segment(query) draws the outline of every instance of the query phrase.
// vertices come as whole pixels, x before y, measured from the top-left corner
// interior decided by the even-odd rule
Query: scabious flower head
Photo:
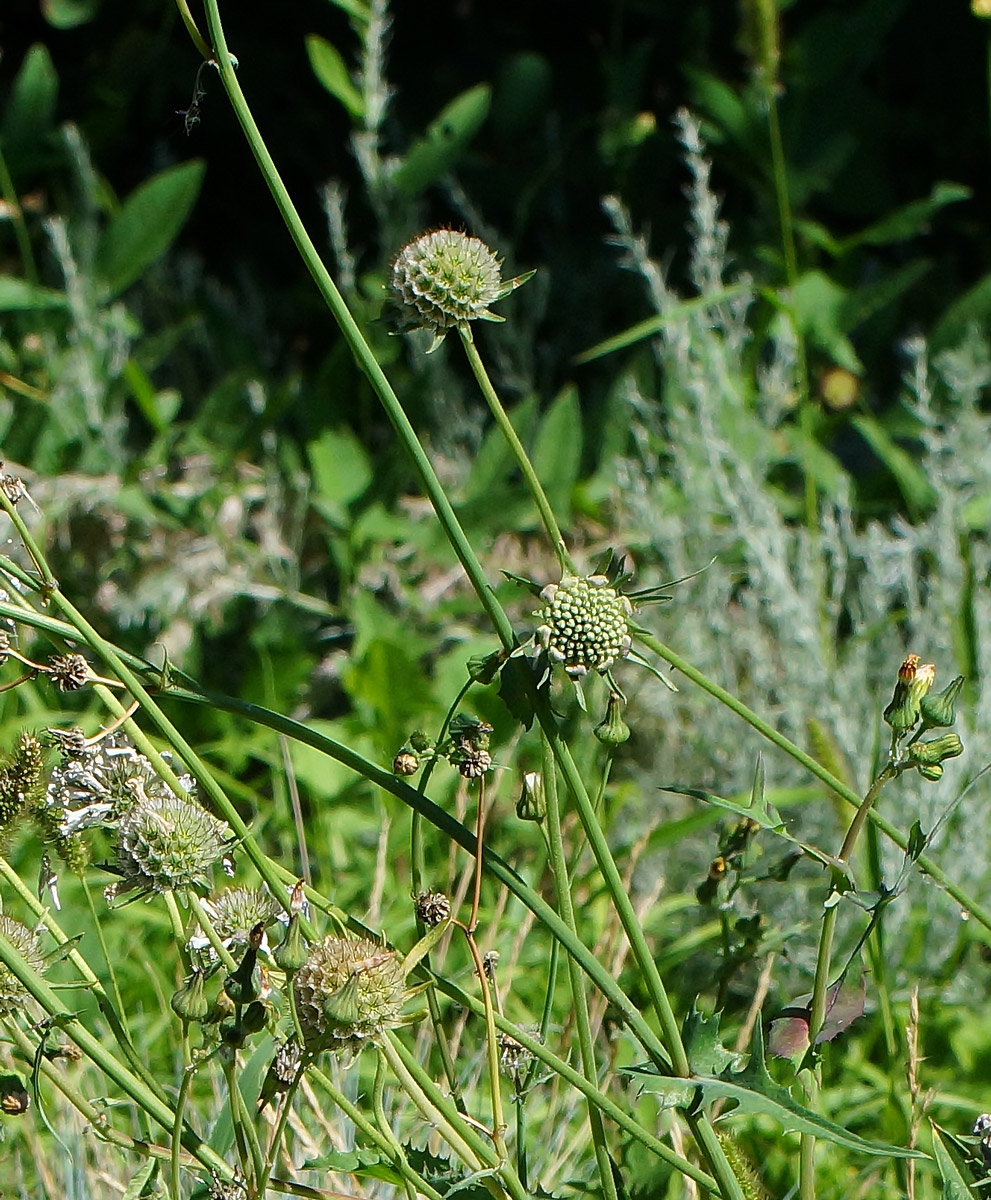
[[[241,886],[233,886],[224,889],[203,901],[203,906],[213,920],[216,931],[227,947],[248,945],[250,938],[251,930],[259,925],[267,927],[272,924],[283,910],[277,900],[264,887],[252,888]]]
[[[226,823],[215,818],[191,798],[181,799],[170,792],[169,796],[147,796],[138,780],[132,780],[137,802],[120,818],[118,826],[117,869],[121,879],[111,890],[111,899],[135,889],[146,893],[208,888],[212,867],[224,858],[233,839],[232,832]]]
[[[403,1025],[402,1010],[411,994],[406,985],[403,961],[396,953],[369,939],[328,936],[312,950],[306,961],[293,978],[293,986],[300,1023],[307,1047],[312,1052],[324,1049],[351,1056],[357,1054],[371,1037],[382,1030]]]
[[[544,647],[552,660],[562,665],[571,679],[580,680],[591,670],[603,673],[617,660],[628,656],[632,646],[628,623],[633,611],[630,601],[613,587],[605,576],[594,575],[586,577],[564,576],[559,584],[550,584],[540,592],[546,606],[534,614],[541,623],[537,632],[538,643]]]
[[[37,935],[20,922],[8,916],[0,914],[0,932],[25,962],[36,972],[42,972],[45,960]],[[5,964],[0,964],[0,1016],[9,1016],[18,1011],[29,998],[29,994],[23,985]]]
[[[500,261],[481,240],[451,229],[440,229],[422,236],[405,245],[394,260],[391,277],[391,289],[399,302],[408,327],[430,329],[435,335],[430,350],[436,349],[450,328],[456,327],[470,333],[470,322],[479,319],[498,321],[505,319],[490,311],[488,306],[507,295],[528,278],[529,274],[503,284]]]

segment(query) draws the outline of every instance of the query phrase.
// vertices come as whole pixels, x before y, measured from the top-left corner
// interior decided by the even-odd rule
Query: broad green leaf
[[[875,418],[864,415],[852,417],[852,423],[874,452],[892,474],[908,506],[916,512],[929,508],[935,501],[935,491],[909,453],[896,444]]]
[[[253,1111],[257,1104],[263,1081],[273,1054],[275,1040],[271,1034],[263,1034],[247,1063],[237,1074],[238,1085],[249,1111]],[[234,1136],[229,1097],[223,1107],[208,1138],[208,1145],[219,1154],[224,1157],[233,1146]]]
[[[923,1152],[866,1140],[797,1103],[789,1091],[771,1078],[764,1062],[763,1036],[759,1020],[755,1026],[748,1065],[739,1072],[725,1071],[718,1076],[693,1075],[688,1079],[659,1075],[653,1064],[628,1069],[643,1089],[666,1098],[673,1097],[676,1106],[684,1106],[686,1089],[693,1093],[687,1102],[695,1103],[697,1093],[701,1093],[701,1103],[708,1104],[720,1098],[736,1102],[731,1114],[744,1113],[771,1117],[787,1132],[798,1132],[832,1142],[845,1148],[880,1157],[909,1158],[928,1158]]]
[[[464,149],[484,122],[488,114],[491,98],[491,88],[486,84],[480,84],[463,92],[446,106],[428,127],[424,136],[413,144],[392,178],[397,190],[408,196],[415,196],[453,167]]]
[[[835,363],[858,375],[863,374],[863,367],[844,329],[844,309],[849,300],[849,292],[820,271],[812,270],[804,273],[790,291],[789,307],[798,328],[805,336],[831,357]]]
[[[14,81],[4,112],[0,135],[8,151],[13,147],[19,148],[43,137],[53,125],[59,82],[49,52],[44,45],[33,45],[27,53]]]
[[[340,102],[355,120],[363,119],[365,108],[363,98],[352,82],[343,58],[334,46],[324,38],[314,34],[306,37],[306,48],[311,66],[316,77],[323,87]]]
[[[23,279],[9,276],[0,276],[0,312],[48,310],[65,307],[66,301],[63,293],[31,283]]]
[[[136,281],[152,263],[165,253],[179,232],[193,208],[203,180],[205,163],[194,160],[165,170],[143,184],[128,196],[121,209],[112,220],[101,238],[96,257],[97,271],[104,283],[103,299],[112,298]]]
[[[532,455],[533,466],[543,485],[552,509],[560,520],[566,519],[570,511],[572,490],[577,480],[581,460],[582,444],[582,423],[577,388],[569,384],[558,394],[540,423]]]
[[[683,1031],[683,1039],[690,1067],[694,1074],[714,1075],[740,1065],[742,1056],[725,1048],[720,1041],[720,1013],[716,1012],[711,1018],[707,1019],[701,1014],[694,1004],[685,1021]]]
[[[367,452],[354,434],[346,429],[334,430],[328,429],[306,446],[313,474],[314,505],[322,515],[338,526],[345,527],[350,524],[347,506],[361,495],[372,481],[373,471]]]
[[[403,1177],[390,1160],[373,1148],[362,1147],[352,1151],[335,1151],[322,1155],[317,1159],[308,1161],[304,1166],[309,1170],[322,1170],[339,1172],[361,1178],[377,1179],[398,1186],[402,1185]]]
[[[977,1193],[967,1182],[962,1172],[962,1164],[954,1147],[943,1140],[935,1124],[931,1122],[933,1154],[942,1182],[941,1200],[975,1200]]]

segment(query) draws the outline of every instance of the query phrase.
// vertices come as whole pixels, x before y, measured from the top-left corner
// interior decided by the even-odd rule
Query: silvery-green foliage
[[[850,509],[848,478],[837,468],[829,494],[820,494],[812,527],[769,477],[773,467],[800,452],[790,411],[797,393],[796,339],[787,322],[778,322],[757,372],[748,364],[750,293],[678,315],[676,295],[616,198],[604,202],[627,267],[639,273],[656,312],[675,315],[652,343],[662,385],[657,396],[632,371],[624,383],[635,450],[615,466],[621,528],[636,551],[642,583],[680,577],[713,564],[673,590],[673,603],[646,618],[666,642],[806,749],[813,718],[849,762],[852,785],[863,793],[887,751],[889,732],[880,720],[899,665],[907,650],[937,664],[937,690],[972,665],[960,660],[964,609],[976,630],[989,628],[991,606],[986,585],[991,567],[987,537],[977,535],[980,505],[991,492],[991,420],[978,404],[991,378],[991,353],[976,333],[959,349],[929,364],[924,344],[916,338],[902,349],[907,362],[904,402],[921,424],[919,468],[935,491],[935,505],[921,521],[864,519]],[[672,697],[656,686],[640,686],[633,710],[642,742],[655,748],[642,773],[647,822],[681,809],[683,802],[657,795],[656,784],[673,782],[730,795],[748,792],[758,751],[764,753],[769,786],[809,782],[795,762],[773,750],[728,710],[684,683],[681,696]],[[904,832],[917,817],[928,830],[982,765],[991,725],[987,640],[977,636],[975,685],[957,711],[966,754],[950,763],[938,786],[908,772],[885,791],[880,806]],[[730,285],[748,282],[734,274],[695,119],[682,111],[677,120],[690,174],[691,280],[700,295],[718,296]],[[988,839],[987,807],[979,784],[949,817],[932,852],[953,878],[987,902],[983,856],[960,854],[962,842]],[[835,851],[843,835],[836,809],[823,798],[789,817],[800,836]],[[931,945],[945,947],[958,914],[949,900],[931,905]],[[894,884],[904,858],[894,846],[885,846],[884,865],[889,884]],[[908,902],[893,906],[887,927],[896,931],[909,912]],[[672,883],[687,885],[702,863],[692,861]],[[914,879],[909,896],[933,885]],[[778,888],[777,901],[801,908]]]

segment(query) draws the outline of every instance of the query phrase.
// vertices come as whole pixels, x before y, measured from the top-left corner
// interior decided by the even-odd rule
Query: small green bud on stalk
[[[273,951],[273,958],[277,965],[288,975],[298,971],[308,957],[309,949],[301,929],[299,913],[293,913],[290,918],[284,939]]]
[[[941,764],[947,759],[959,756],[963,750],[961,741],[957,734],[950,732],[932,740],[915,742],[908,748],[908,757],[914,764],[930,766]]]
[[[630,729],[623,719],[622,714],[622,698],[617,692],[611,692],[608,701],[606,714],[602,722],[594,728],[594,732],[597,739],[605,746],[614,748],[626,742],[631,735]]]
[[[268,1017],[268,1008],[266,1004],[259,1000],[248,1005],[241,1020],[241,1026],[245,1036],[258,1032],[265,1027]]]
[[[925,695],[920,702],[920,713],[925,728],[952,726],[955,718],[955,702],[964,684],[964,676],[959,675],[939,693]]]
[[[225,978],[224,991],[236,1005],[247,1005],[258,999],[262,989],[261,971],[257,964],[257,957],[264,931],[264,925],[259,923],[250,930],[249,944],[237,969]]]
[[[170,1002],[173,1010],[180,1019],[187,1022],[202,1022],[210,1011],[210,1003],[205,992],[205,973],[197,970],[173,995]]]

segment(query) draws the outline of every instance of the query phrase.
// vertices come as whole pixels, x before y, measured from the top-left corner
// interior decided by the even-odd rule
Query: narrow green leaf
[[[0,276],[0,312],[48,310],[65,307],[66,301],[63,293],[31,283],[23,279],[9,276]]]
[[[962,1173],[958,1158],[951,1147],[943,1140],[934,1123],[931,1123],[932,1131],[933,1154],[942,1182],[941,1200],[975,1200],[977,1193],[968,1183]]]
[[[848,864],[813,845],[798,840],[789,832],[776,808],[761,796],[753,796],[750,804],[746,805],[697,789],[674,785],[660,785],[660,790],[693,797],[711,805],[727,810],[742,818],[749,818],[757,822],[762,828],[771,832],[800,848],[805,854],[823,865],[840,872],[852,879],[851,869]]]
[[[136,281],[169,247],[187,219],[199,193],[205,170],[204,162],[194,160],[165,170],[143,184],[129,196],[102,236],[96,258],[97,271],[104,282],[103,300],[112,298]]]
[[[882,245],[906,240],[926,232],[931,219],[942,207],[971,198],[972,190],[968,187],[954,182],[939,182],[934,185],[928,197],[914,201],[888,214],[880,220],[841,242],[842,253],[861,244]]]
[[[915,511],[928,509],[935,501],[935,491],[909,453],[896,444],[875,418],[864,415],[852,417],[852,423],[874,452],[892,474],[907,504]]]
[[[491,87],[486,84],[480,84],[463,92],[446,106],[428,127],[424,137],[413,143],[392,179],[398,190],[408,196],[417,195],[455,165],[462,152],[486,119],[491,101]]]
[[[364,117],[365,109],[363,98],[352,82],[343,57],[329,41],[318,35],[308,35],[305,41],[307,52],[312,70],[323,87],[343,105],[353,119],[360,120]]]
[[[15,147],[19,149],[31,141],[42,138],[53,124],[59,83],[51,57],[44,45],[34,45],[28,51],[13,83],[4,111],[0,134],[7,150]]]

